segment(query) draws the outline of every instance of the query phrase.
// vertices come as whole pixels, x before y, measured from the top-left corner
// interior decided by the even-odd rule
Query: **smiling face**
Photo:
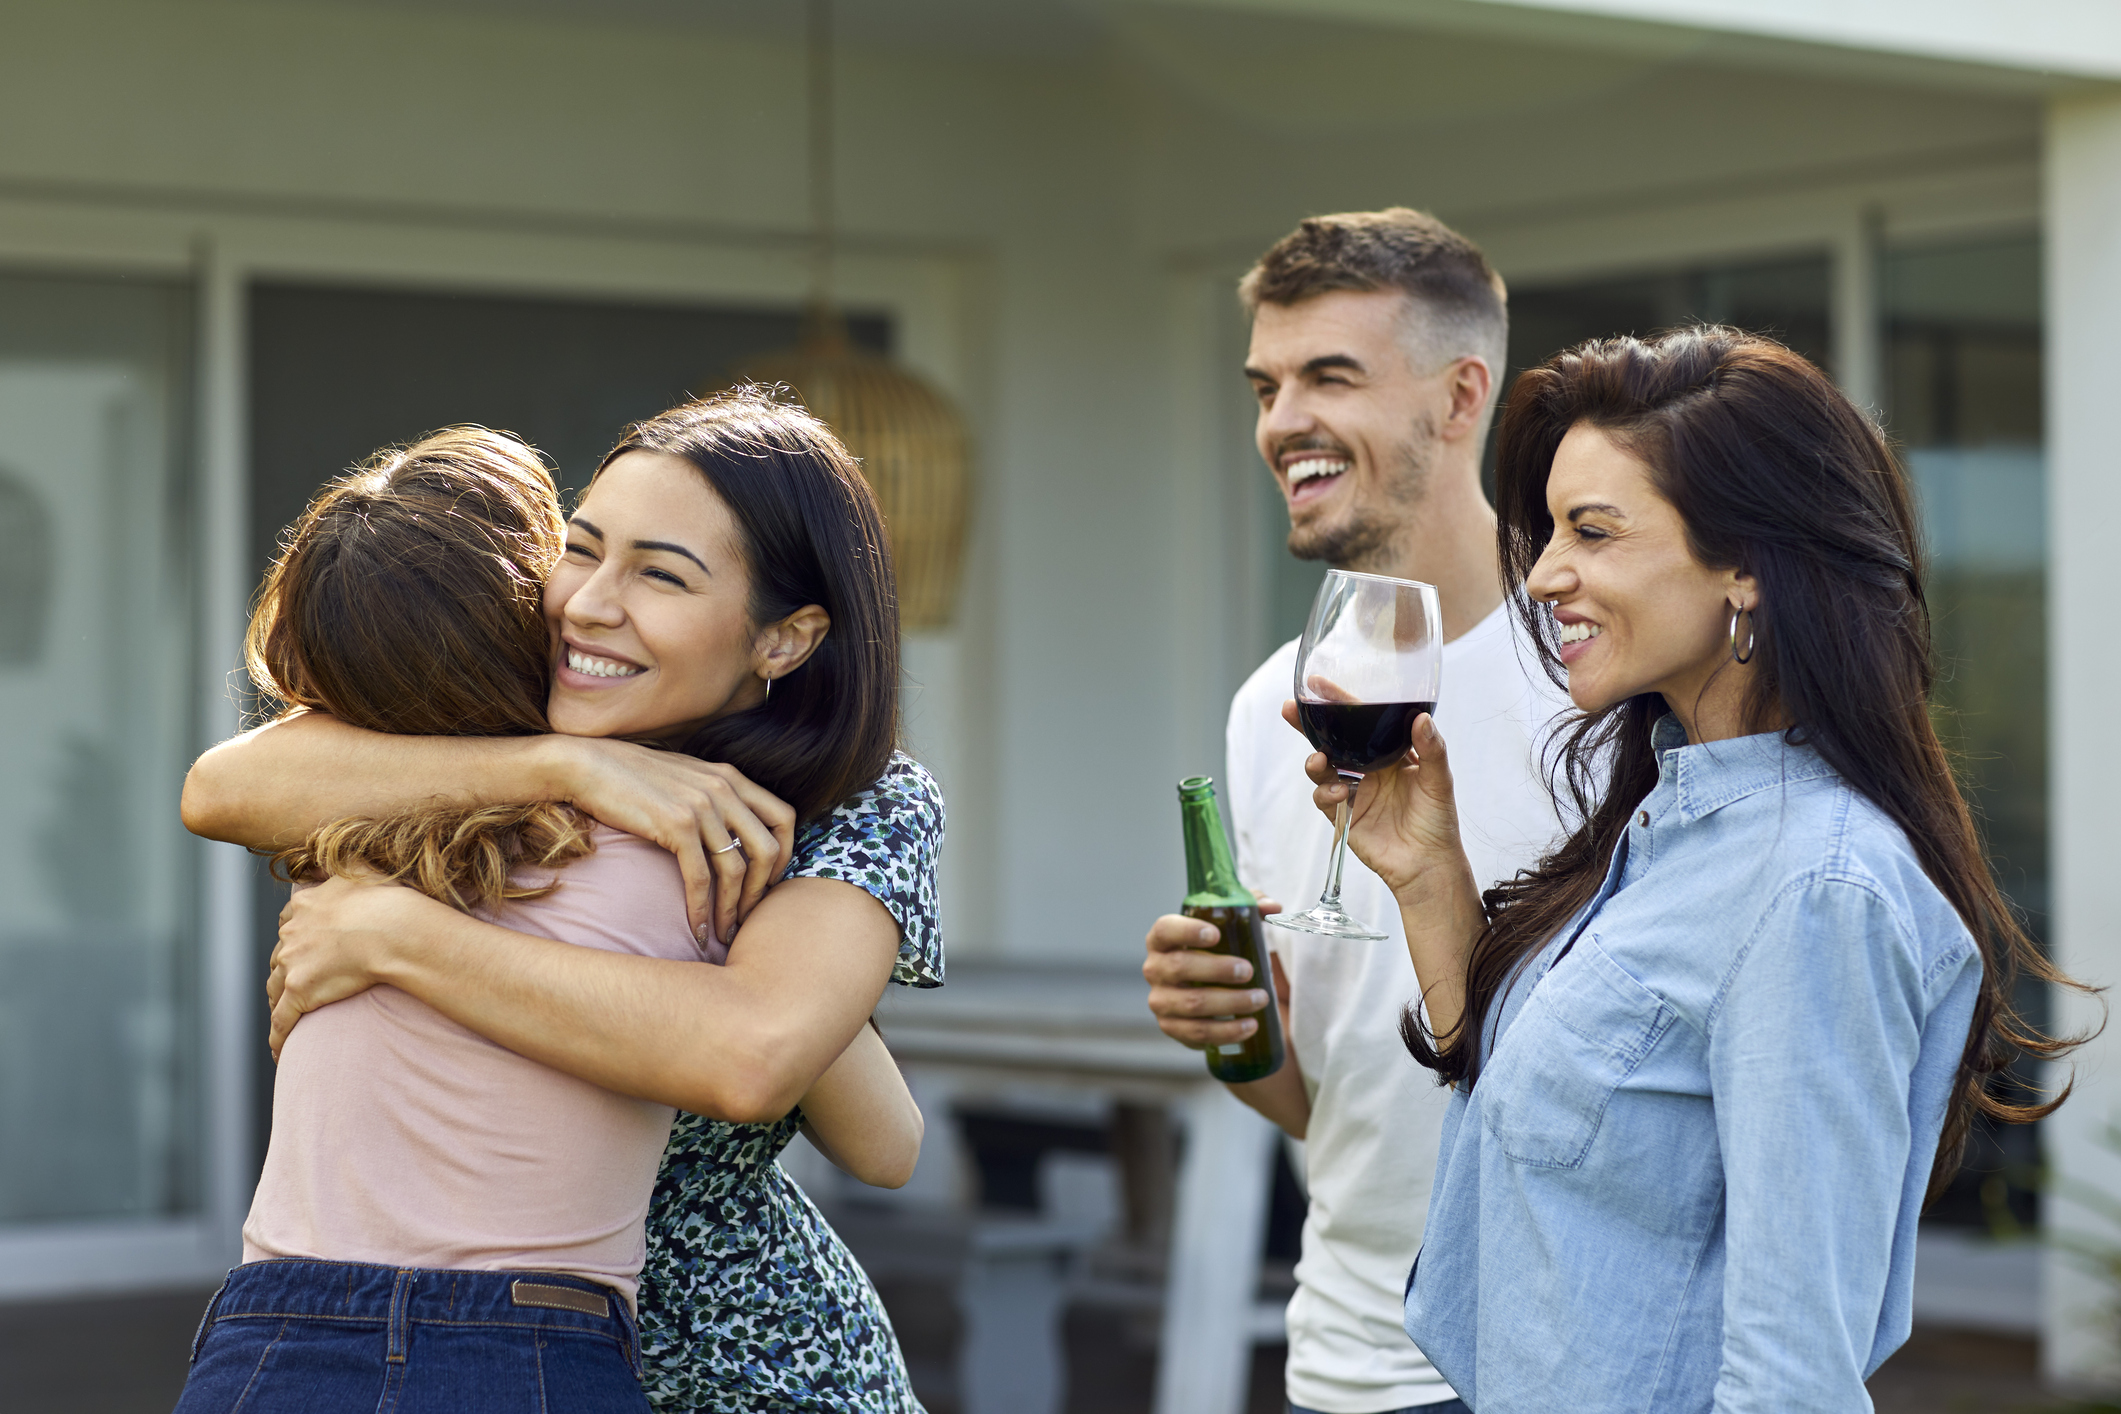
[[[555,632],[555,666],[547,713],[554,731],[576,735],[679,740],[713,718],[756,705],[766,697],[755,627],[750,620],[750,586],[736,520],[696,467],[679,457],[637,450],[618,457],[597,477],[569,523],[565,555],[546,586],[544,611]]]
[[[1728,623],[1733,608],[1753,609],[1759,597],[1754,579],[1733,570],[1710,569],[1694,557],[1679,510],[1655,488],[1649,467],[1598,428],[1579,423],[1561,440],[1545,487],[1554,529],[1548,545],[1527,580],[1527,593],[1554,606],[1573,703],[1593,712],[1640,693],[1660,692],[1697,742],[1736,734],[1736,713],[1751,670],[1732,661]]]
[[[1350,569],[1382,568],[1407,512],[1421,501],[1435,452],[1437,429],[1451,413],[1452,362],[1425,372],[1409,351],[1408,297],[1397,291],[1339,291],[1284,305],[1263,303],[1256,309],[1245,372],[1258,399],[1257,444],[1288,503],[1291,522],[1289,549],[1296,556]]]

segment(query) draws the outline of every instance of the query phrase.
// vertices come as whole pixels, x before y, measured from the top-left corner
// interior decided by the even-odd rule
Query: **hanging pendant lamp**
[[[765,383],[784,382],[850,449],[877,497],[891,544],[904,628],[941,628],[953,617],[967,521],[970,474],[969,439],[962,419],[944,395],[885,357],[854,347],[831,299],[833,212],[833,100],[830,0],[811,0],[809,33],[810,169],[815,246],[812,296],[798,347],[749,360],[738,369],[742,376]]]

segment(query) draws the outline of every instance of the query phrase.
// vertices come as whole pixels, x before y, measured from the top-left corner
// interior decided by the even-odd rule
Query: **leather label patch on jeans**
[[[509,1285],[513,1305],[569,1310],[601,1317],[610,1316],[610,1304],[607,1298],[573,1288],[516,1280]]]

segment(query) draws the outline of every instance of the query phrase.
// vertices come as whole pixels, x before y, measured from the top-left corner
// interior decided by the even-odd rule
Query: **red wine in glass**
[[[1324,886],[1317,903],[1303,912],[1266,920],[1278,928],[1349,939],[1379,941],[1388,936],[1345,912],[1339,897],[1353,803],[1364,774],[1393,766],[1406,759],[1416,718],[1433,711],[1439,694],[1442,640],[1437,592],[1432,585],[1385,576],[1333,568],[1321,584],[1297,652],[1293,684],[1301,730],[1350,786],[1349,795],[1336,806],[1333,843]]]
[[[1300,727],[1315,749],[1324,753],[1336,770],[1362,774],[1395,765],[1410,749],[1413,724],[1421,714],[1435,712],[1435,701],[1357,704],[1297,700]]]

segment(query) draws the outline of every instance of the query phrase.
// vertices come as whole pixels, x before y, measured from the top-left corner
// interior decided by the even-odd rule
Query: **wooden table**
[[[1164,1037],[1146,1008],[1146,986],[1137,969],[1042,968],[958,963],[951,966],[945,988],[922,991],[890,987],[878,1014],[892,1052],[907,1067],[946,1073],[958,1095],[1026,1083],[1092,1090],[1115,1101],[1163,1103],[1184,1127],[1186,1139],[1173,1212],[1154,1409],[1160,1414],[1236,1414],[1242,1408],[1254,1334],[1275,1314],[1254,1311],[1277,1130],[1208,1076],[1203,1056]]]

